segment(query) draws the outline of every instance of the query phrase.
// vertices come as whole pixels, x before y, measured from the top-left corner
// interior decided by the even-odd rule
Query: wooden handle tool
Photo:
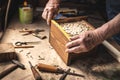
[[[19,67],[22,69],[25,69],[25,66],[23,64],[16,60],[12,60],[12,64],[8,66],[8,67],[3,70],[5,71],[0,72],[0,80],[13,71]]]
[[[58,68],[50,65],[39,63],[38,65],[37,63],[37,68],[42,71],[51,72],[57,72],[58,70]]]
[[[32,65],[30,61],[29,60],[30,67],[31,65],[31,70],[35,79],[36,80],[43,80],[39,73],[37,71]]]
[[[82,77],[86,77],[85,76],[80,74],[74,73],[68,71],[68,72],[60,68],[49,65],[40,63],[36,65],[38,69],[38,70],[47,72],[60,73],[64,74],[65,73],[71,75]]]

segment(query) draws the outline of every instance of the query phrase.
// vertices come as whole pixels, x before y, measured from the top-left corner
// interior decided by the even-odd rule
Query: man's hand
[[[71,53],[76,53],[87,52],[93,48],[97,45],[101,43],[103,41],[103,37],[94,30],[92,31],[87,31],[83,33],[82,33],[79,35],[72,37],[71,36],[71,41],[66,44],[67,50],[66,48],[66,52]]]
[[[59,5],[60,1],[58,0],[49,0],[48,3],[47,3],[45,8],[42,14],[42,17],[46,20],[48,25],[50,25],[50,22],[53,17],[57,14],[59,7]]]

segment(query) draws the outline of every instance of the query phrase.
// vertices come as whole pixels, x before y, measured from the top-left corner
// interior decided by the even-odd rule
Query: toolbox
[[[84,54],[85,53],[78,54],[70,53],[66,53],[65,50],[66,49],[65,44],[70,41],[70,37],[76,35],[81,33],[79,32],[82,32],[86,30],[91,30],[95,28],[85,20],[88,18],[86,16],[82,16],[80,17],[74,17],[70,18],[70,17],[68,18],[53,20],[51,22],[50,32],[49,37],[49,41],[51,45],[56,51],[61,58],[65,63],[65,64],[70,65],[72,61],[76,60],[80,55]],[[97,50],[93,50],[89,52],[86,53],[96,52],[95,51]],[[80,29],[85,28],[82,30]],[[71,29],[68,28],[72,27],[71,28]],[[67,26],[67,30],[66,28]],[[76,28],[76,32],[75,30]]]

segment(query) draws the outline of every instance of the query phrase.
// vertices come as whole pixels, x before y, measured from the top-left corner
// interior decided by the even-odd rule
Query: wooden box
[[[70,41],[70,37],[74,35],[72,35],[66,32],[63,28],[64,25],[62,24],[77,23],[77,22],[80,23],[78,22],[82,23],[88,27],[90,28],[88,29],[94,29],[89,23],[82,19],[86,19],[86,17],[77,17],[75,18],[68,18],[57,20],[52,20],[51,23],[50,32],[49,37],[49,41],[52,46],[56,51],[64,62],[68,65],[70,65],[72,61],[76,59],[77,57],[81,55],[81,54],[66,53],[65,50],[66,49],[65,44]],[[70,26],[69,24],[68,28]]]

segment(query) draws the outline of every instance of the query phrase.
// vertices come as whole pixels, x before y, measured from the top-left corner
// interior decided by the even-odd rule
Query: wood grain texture
[[[51,24],[50,37],[49,41],[51,45],[52,45],[57,52],[66,64],[68,64],[68,58],[69,54],[67,53],[65,53],[65,44],[69,41],[66,37],[60,30],[61,29],[57,29],[59,28],[55,26],[57,25]]]

